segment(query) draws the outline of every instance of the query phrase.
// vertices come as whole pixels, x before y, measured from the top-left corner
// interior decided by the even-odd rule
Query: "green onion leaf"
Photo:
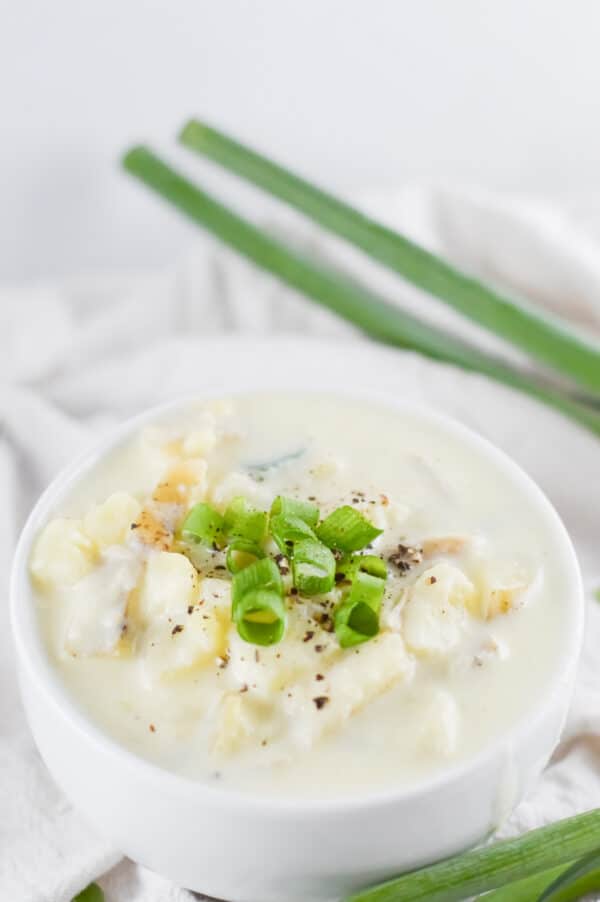
[[[73,898],[72,902],[104,902],[105,897],[103,891],[96,883],[92,883],[75,897]]]
[[[600,889],[600,851],[595,851],[573,864],[567,871],[557,877],[553,883],[539,896],[539,902],[575,902],[590,893]]]
[[[560,388],[555,388],[528,373],[506,365],[498,359],[480,351],[420,320],[347,275],[308,258],[232,211],[173,169],[146,147],[138,146],[129,150],[122,160],[125,169],[191,219],[205,228],[248,259],[314,300],[363,329],[370,336],[393,346],[408,347],[434,359],[448,362],[468,370],[477,371],[534,397],[555,408],[600,435],[600,416],[594,407],[589,406]]]
[[[323,544],[315,539],[304,539],[294,544],[292,566],[294,586],[305,596],[312,596],[328,592],[333,588],[335,576],[336,563],[332,552]]]
[[[505,885],[486,894],[480,898],[486,902],[532,902],[532,900],[539,900],[540,895],[560,874],[564,873],[568,866],[562,863],[562,865]]]
[[[345,505],[333,511],[317,528],[316,533],[319,539],[330,548],[346,552],[356,552],[369,544],[384,531],[377,528],[358,511],[349,505]]]
[[[237,627],[239,635],[247,642],[264,646],[275,644],[281,640],[285,632],[286,620],[286,610],[283,598],[277,591],[265,588],[259,588],[246,593],[238,601],[234,607],[234,621]]]
[[[254,542],[244,539],[239,538],[232,541],[227,548],[226,559],[226,564],[229,571],[234,575],[248,566],[265,557],[263,550]]]
[[[301,519],[313,529],[317,524],[319,519],[319,510],[317,506],[309,502],[290,498],[282,496],[278,496],[274,501],[271,508],[271,517],[295,517]]]
[[[336,634],[341,647],[351,647],[366,641],[376,635],[379,631],[379,613],[384,592],[385,584],[384,579],[359,571],[355,575],[350,589],[344,600],[337,607],[334,613],[334,625]]]
[[[555,868],[598,850],[600,823],[600,811],[598,809],[536,829],[516,838],[499,841],[411,872],[371,888],[360,891],[348,898],[346,902],[433,902],[457,902]],[[526,898],[536,899],[535,895]]]
[[[221,546],[224,541],[224,519],[216,510],[206,503],[201,502],[195,505],[187,515],[181,529],[182,536],[185,541],[204,544]]]
[[[280,515],[272,517],[270,524],[270,531],[272,536],[280,551],[288,557],[292,558],[294,545],[298,542],[307,539],[315,539],[315,534],[308,524],[302,518],[295,516],[289,516]]]
[[[600,392],[600,347],[561,321],[523,301],[519,302],[454,267],[450,263],[382,224],[370,219],[366,215],[242,143],[204,123],[192,120],[181,131],[180,140],[185,146],[213,160],[218,164],[252,182],[303,213],[325,228],[359,248],[369,256],[388,267],[421,289],[439,298],[463,315],[572,378],[596,393]]]
[[[224,515],[225,529],[228,538],[239,538],[259,544],[265,539],[268,517],[266,512],[260,511],[248,504],[245,498],[239,496],[232,500]]]

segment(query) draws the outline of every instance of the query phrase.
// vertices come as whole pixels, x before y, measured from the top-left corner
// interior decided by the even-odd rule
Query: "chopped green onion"
[[[286,612],[284,600],[278,592],[268,588],[259,588],[245,593],[234,606],[234,620],[240,636],[247,642],[265,646],[275,644],[280,641],[284,634],[286,622]]]
[[[293,517],[301,519],[313,529],[317,524],[319,519],[319,510],[317,506],[309,502],[290,498],[283,496],[278,496],[274,501],[271,508],[271,518],[281,516],[288,518]]]
[[[263,558],[237,572],[232,579],[232,618],[241,637],[248,642],[261,645],[270,645],[280,641],[285,631],[286,621],[286,613],[281,576],[275,562],[269,558]]]
[[[377,613],[367,604],[363,602],[351,602],[347,599],[336,608],[334,616],[335,631],[341,648],[347,648],[360,644],[375,636],[379,631],[379,618]]]
[[[72,902],[104,902],[105,897],[103,891],[96,883],[92,883],[75,897],[73,898]]]
[[[250,505],[245,498],[240,496],[233,499],[224,514],[225,530],[228,538],[237,538],[247,540],[259,544],[265,539],[268,517],[266,512],[258,510]]]
[[[295,516],[287,516],[280,515],[272,517],[270,524],[270,531],[273,539],[282,553],[289,557],[292,556],[294,545],[298,542],[305,539],[315,539],[315,534],[308,524],[302,518]]]
[[[386,563],[379,556],[367,554],[362,555],[353,555],[348,558],[343,558],[338,564],[338,572],[343,573],[347,579],[352,579],[357,572],[366,573],[370,575],[381,579],[386,580],[388,575]]]
[[[576,862],[566,871],[557,877],[553,883],[539,896],[539,902],[575,902],[590,893],[600,889],[600,851],[595,851]]]
[[[346,552],[355,552],[370,544],[383,530],[377,528],[358,511],[349,505],[345,505],[334,510],[318,527],[316,533],[319,539],[330,548]]]
[[[532,876],[573,861],[598,849],[600,824],[600,810],[596,809],[529,832],[516,838],[499,841],[411,872],[371,888],[360,891],[348,898],[346,902],[434,902],[457,902]]]
[[[257,589],[266,589],[273,590],[282,595],[283,589],[281,575],[275,562],[270,558],[264,558],[254,563],[235,574],[232,581],[232,595],[233,619],[235,619],[235,607],[244,595]]]
[[[216,510],[206,503],[201,502],[195,505],[190,511],[186,517],[181,529],[183,539],[190,542],[201,543],[207,545],[222,545],[224,540],[224,519]]]
[[[305,596],[312,596],[328,592],[333,588],[335,575],[336,563],[332,552],[322,543],[315,539],[305,539],[296,543],[293,548],[293,555],[292,566],[294,586]]]
[[[255,542],[240,538],[232,541],[227,548],[226,559],[226,564],[229,571],[234,575],[256,561],[265,558],[265,553]]]
[[[384,579],[359,571],[355,575],[350,589],[347,595],[334,612],[334,625],[336,634],[341,647],[350,647],[366,641],[376,635],[379,631],[379,614],[385,586]]]

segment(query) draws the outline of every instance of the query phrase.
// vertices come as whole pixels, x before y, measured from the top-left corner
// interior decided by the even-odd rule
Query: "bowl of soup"
[[[339,899],[363,886],[472,846],[501,823],[540,772],[558,740],[570,700],[582,631],[583,605],[578,568],[569,538],[552,507],[532,481],[500,451],[464,427],[434,412],[383,395],[289,391],[186,398],[135,418],[60,475],[40,500],[26,525],[16,554],[12,585],[12,612],[22,694],[35,740],[54,779],[90,823],[127,855],[192,890],[237,902],[289,902]]]

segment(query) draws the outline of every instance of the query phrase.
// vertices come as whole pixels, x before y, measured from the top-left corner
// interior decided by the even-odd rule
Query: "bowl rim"
[[[337,385],[326,392],[309,388],[282,388],[275,392],[257,388],[197,391],[179,395],[126,419],[77,456],[59,472],[37,500],[21,532],[14,555],[10,583],[10,620],[19,668],[26,668],[37,689],[68,721],[70,726],[118,763],[163,784],[176,793],[210,797],[224,807],[236,806],[280,814],[286,811],[294,816],[322,811],[345,811],[392,805],[420,796],[424,797],[485,767],[502,750],[519,744],[541,723],[563,689],[572,689],[583,640],[585,605],[581,574],[571,539],[555,508],[533,479],[507,454],[484,436],[425,402],[413,402],[399,399],[390,392]],[[545,521],[547,529],[553,531],[570,588],[560,658],[534,708],[526,710],[504,731],[491,739],[477,752],[409,786],[397,787],[390,785],[349,795],[300,798],[290,795],[259,795],[250,790],[215,785],[170,771],[131,751],[93,722],[70,694],[47,654],[37,622],[34,591],[30,582],[27,566],[33,540],[56,506],[101,459],[132,437],[138,430],[187,405],[223,398],[267,393],[329,396],[373,402],[440,427],[484,457],[508,476]]]

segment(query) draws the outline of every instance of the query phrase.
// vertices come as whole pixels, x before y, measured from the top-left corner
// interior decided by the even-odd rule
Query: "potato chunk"
[[[141,564],[137,556],[127,547],[115,545],[108,548],[102,557],[101,563],[70,589],[68,614],[65,637],[65,648],[71,654],[85,656],[115,652],[125,627],[127,606],[131,591],[136,587],[141,571]]]
[[[146,677],[164,679],[171,679],[188,674],[197,668],[215,662],[218,657],[224,653],[225,645],[225,628],[214,613],[201,613],[203,608],[197,608],[176,618],[162,618],[150,625],[145,633],[142,648]]]
[[[402,612],[402,631],[408,647],[414,651],[427,654],[447,654],[459,641],[466,622],[467,611],[474,603],[476,596],[475,587],[460,569],[453,565],[445,562],[441,562],[423,572],[409,591],[409,596]]]
[[[85,533],[101,548],[124,542],[132,524],[139,518],[142,508],[135,498],[124,492],[113,493],[104,503],[95,506],[84,516],[83,525]]]
[[[161,551],[151,553],[141,585],[137,602],[137,608],[139,615],[144,622],[149,622],[158,617],[166,617],[179,618],[187,614],[187,608],[195,603],[198,590],[198,576],[194,567],[184,555],[173,552]]]
[[[55,588],[62,585],[72,585],[86,575],[94,566],[97,556],[94,544],[86,535],[81,521],[76,519],[56,518],[46,525],[35,542],[30,563],[30,573],[37,584],[45,588]]]
[[[407,651],[401,636],[395,633],[384,633],[357,649],[349,650],[340,661],[325,671],[323,681],[315,682],[314,676],[300,683],[291,685],[285,694],[283,705],[289,728],[296,744],[307,747],[312,746],[321,736],[340,729],[347,720],[375,698],[400,680],[411,681],[415,663]]]

